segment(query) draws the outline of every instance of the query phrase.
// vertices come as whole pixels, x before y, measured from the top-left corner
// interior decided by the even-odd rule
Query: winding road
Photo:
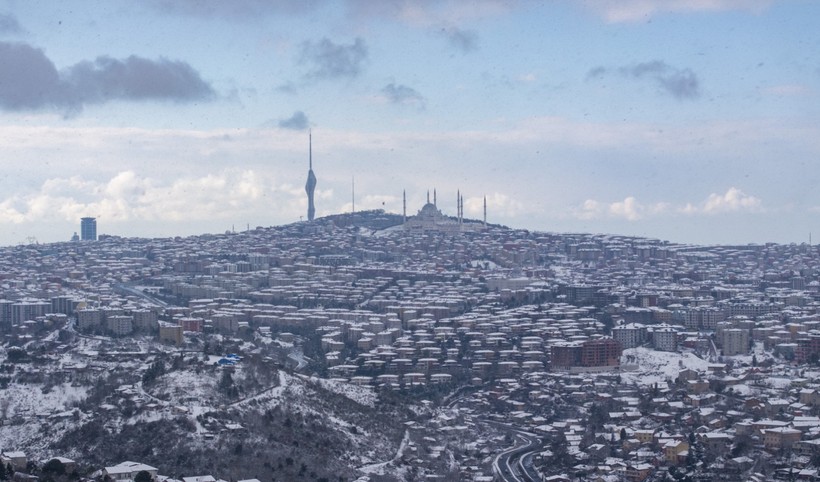
[[[538,482],[542,479],[532,465],[532,456],[541,449],[542,444],[540,439],[534,434],[516,429],[508,425],[497,423],[491,423],[495,426],[509,430],[513,435],[515,442],[513,446],[504,450],[496,456],[493,462],[493,471],[500,480],[507,482]]]
[[[483,422],[499,430],[508,432],[513,436],[514,442],[513,446],[503,450],[493,460],[492,467],[497,480],[508,482],[538,482],[542,480],[541,475],[537,472],[532,464],[532,459],[535,454],[542,450],[543,444],[541,439],[532,433],[521,430],[512,425],[483,418]],[[453,408],[463,401],[464,394],[459,389],[451,395],[445,405],[448,408]]]

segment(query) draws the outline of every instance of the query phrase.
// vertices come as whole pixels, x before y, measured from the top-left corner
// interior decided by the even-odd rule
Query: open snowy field
[[[658,351],[646,348],[641,347],[624,350],[621,359],[621,375],[623,383],[645,386],[651,386],[655,384],[662,385],[668,380],[675,380],[681,370],[688,368],[696,371],[703,372],[707,370],[709,362],[689,352],[679,353]]]

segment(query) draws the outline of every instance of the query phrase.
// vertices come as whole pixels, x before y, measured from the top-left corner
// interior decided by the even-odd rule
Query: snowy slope
[[[657,351],[642,347],[624,350],[621,360],[621,375],[623,383],[650,386],[655,384],[664,385],[667,379],[675,381],[680,371],[687,368],[700,372],[706,372],[709,362],[698,357],[690,352],[681,353]]]

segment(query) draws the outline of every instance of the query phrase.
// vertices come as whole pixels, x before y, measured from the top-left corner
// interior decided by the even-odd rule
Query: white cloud
[[[644,210],[643,206],[639,204],[634,197],[630,196],[620,202],[616,202],[609,205],[609,213],[614,217],[618,217],[633,221],[640,219]]]
[[[741,190],[735,187],[731,187],[723,194],[714,193],[710,194],[705,201],[698,204],[687,203],[677,208],[677,212],[688,215],[697,215],[699,214],[712,215],[723,213],[744,211],[756,213],[764,211],[762,202],[759,198],[745,193]]]
[[[486,197],[488,220],[494,217],[498,220],[498,216],[509,217],[514,217],[524,212],[524,204],[521,202],[503,193],[495,192]],[[483,219],[484,211],[484,196],[476,197],[469,197],[464,199],[464,216],[479,219]]]
[[[759,198],[743,193],[739,188],[731,187],[723,194],[710,194],[706,200],[698,205],[688,202],[675,208],[668,202],[660,202],[649,204],[640,203],[634,196],[628,196],[622,201],[606,203],[591,199],[586,200],[574,210],[573,214],[577,219],[587,220],[607,218],[624,219],[630,221],[634,221],[669,213],[676,213],[690,215],[710,215],[722,213],[743,211],[754,212],[762,212],[762,203]]]
[[[658,14],[669,13],[681,13],[714,12],[737,10],[760,13],[774,3],[774,0],[579,0],[583,5],[602,17],[608,22],[612,23],[641,21],[646,20]]]
[[[746,211],[759,211],[762,206],[760,199],[744,193],[739,188],[731,187],[723,195],[713,193],[709,195],[702,208],[702,212],[709,214],[713,214],[725,212]]]
[[[389,212],[400,212],[401,208],[400,203],[400,199],[398,196],[382,194],[371,194],[356,198],[356,211],[383,209]],[[348,213],[352,211],[352,199],[351,201],[341,204],[335,212]],[[407,215],[413,215],[409,211]]]
[[[142,221],[188,221],[218,219],[227,219],[247,211],[256,211],[266,209],[273,198],[300,198],[304,196],[303,191],[276,190],[267,186],[274,186],[270,179],[251,170],[226,169],[220,172],[178,179],[166,182],[140,176],[132,171],[121,171],[104,183],[86,180],[77,176],[63,179],[53,178],[45,181],[37,192],[26,195],[15,195],[0,201],[0,223],[17,223],[54,220],[75,221],[83,216],[95,216],[108,223]]]
[[[653,216],[666,212],[670,205],[664,202],[648,204],[641,203],[633,196],[628,196],[622,201],[618,201],[610,203],[606,203],[591,199],[587,199],[577,208],[573,212],[574,217],[584,220],[588,220],[606,218],[624,219],[628,221],[636,221],[644,218],[648,216]]]
[[[591,220],[600,217],[605,210],[605,206],[598,201],[591,199],[586,199],[578,209],[576,209],[574,215],[578,218],[584,220]]]

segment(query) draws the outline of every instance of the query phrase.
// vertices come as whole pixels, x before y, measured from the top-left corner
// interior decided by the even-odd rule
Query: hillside
[[[211,474],[227,479],[294,480],[351,480],[360,475],[355,468],[394,457],[404,434],[402,423],[409,415],[395,405],[378,403],[378,395],[370,389],[289,373],[268,358],[253,353],[234,366],[217,366],[212,357],[189,353],[169,355],[141,352],[117,361],[107,361],[93,351],[86,351],[87,364],[98,367],[93,377],[58,370],[58,357],[32,357],[30,363],[4,366],[13,373],[4,398],[15,417],[0,427],[0,445],[16,448],[39,460],[59,455],[83,461],[95,469],[131,459],[158,467],[161,474],[175,477]],[[76,344],[96,345],[84,337]],[[53,375],[33,376],[34,371]]]

